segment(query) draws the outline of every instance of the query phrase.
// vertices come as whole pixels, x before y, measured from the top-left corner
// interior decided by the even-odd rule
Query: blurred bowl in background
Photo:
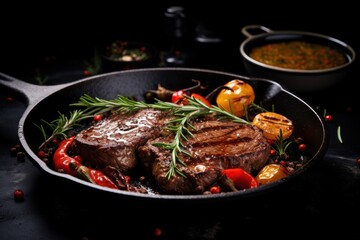
[[[310,92],[324,90],[335,85],[345,78],[351,66],[355,59],[356,54],[352,47],[341,41],[332,37],[316,33],[297,31],[273,31],[265,26],[257,25],[249,25],[242,28],[242,33],[248,38],[240,44],[240,51],[244,66],[249,76],[270,79],[279,83],[290,90],[298,92]],[[251,35],[250,31],[256,31],[261,33]]]
[[[159,55],[158,50],[156,47],[146,43],[138,42],[133,42],[121,40],[115,40],[104,46],[102,53],[102,68],[103,72],[108,72],[126,70],[133,69],[142,68],[157,67],[159,60]]]

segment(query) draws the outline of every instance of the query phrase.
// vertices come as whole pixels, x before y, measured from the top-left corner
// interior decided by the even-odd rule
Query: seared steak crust
[[[82,131],[76,136],[72,145],[72,149],[75,154],[80,155],[92,168],[102,169],[109,165],[119,169],[121,171],[126,172],[136,167],[137,161],[135,154],[137,148],[145,143],[148,139],[160,136],[162,127],[165,117],[164,112],[151,109],[146,109],[133,113],[119,112],[115,112],[110,116]]]
[[[186,178],[176,175],[169,180],[166,175],[170,168],[171,152],[155,147],[152,143],[159,142],[170,142],[174,139],[171,135],[154,139],[150,139],[145,145],[138,148],[138,157],[146,168],[151,172],[160,188],[164,193],[189,194],[202,192],[215,182],[221,177],[223,169],[230,168],[241,168],[251,173],[260,170],[266,163],[270,154],[270,145],[260,129],[249,124],[241,124],[228,121],[220,121],[211,117],[198,119],[190,124],[196,129],[193,132],[193,137],[189,137],[188,142],[184,142],[184,147],[192,156],[180,155],[181,160],[186,164],[186,167],[178,164],[179,170],[186,175]]]
[[[251,173],[260,170],[267,162],[270,152],[270,146],[260,129],[250,124],[241,124],[230,121],[220,121],[212,116],[194,119],[190,122],[193,135],[188,137],[188,141],[183,141],[183,148],[191,155],[179,154],[180,159],[186,164],[177,163],[177,167],[186,177],[176,174],[169,178],[167,174],[171,167],[171,151],[152,145],[161,142],[168,143],[173,141],[174,137],[171,132],[165,130],[165,123],[173,117],[167,113],[151,109],[146,109],[135,112],[115,112],[101,121],[83,130],[75,136],[72,146],[73,154],[81,156],[86,164],[93,168],[100,169],[111,166],[125,173],[135,168],[140,163],[147,172],[152,175],[161,192],[165,194],[198,194],[202,193],[224,176],[222,170],[228,168],[241,168]]]

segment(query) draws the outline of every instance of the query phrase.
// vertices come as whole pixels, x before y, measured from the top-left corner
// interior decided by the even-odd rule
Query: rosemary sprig
[[[198,99],[187,97],[188,104],[183,106],[173,103],[155,99],[155,103],[147,103],[133,100],[124,96],[119,96],[112,100],[106,100],[84,94],[77,103],[70,104],[70,106],[82,107],[84,110],[75,110],[71,112],[69,117],[59,112],[59,118],[51,122],[41,120],[52,129],[52,134],[48,136],[43,125],[36,125],[41,131],[45,140],[39,147],[40,149],[49,143],[53,139],[58,136],[67,137],[67,132],[71,130],[76,126],[81,126],[80,122],[84,120],[92,117],[97,114],[101,114],[113,110],[129,112],[143,109],[150,108],[162,111],[170,111],[174,117],[167,124],[166,129],[174,133],[174,137],[173,141],[169,143],[159,142],[153,144],[171,151],[171,157],[170,168],[166,176],[169,179],[176,174],[186,177],[179,169],[178,165],[187,166],[180,158],[179,154],[191,155],[184,148],[183,141],[187,141],[188,137],[192,137],[192,131],[195,128],[190,124],[190,120],[196,117],[213,114],[220,120],[229,120],[240,123],[246,124],[250,124],[250,122],[234,115],[214,105],[208,106]]]
[[[67,137],[67,132],[71,130],[76,126],[79,126],[81,121],[85,119],[89,118],[93,116],[85,111],[77,110],[73,110],[75,111],[70,112],[70,116],[68,117],[63,114],[59,112],[59,118],[50,122],[43,120],[42,121],[52,129],[52,133],[49,137],[46,133],[44,126],[35,124],[41,131],[45,140],[44,141],[39,147],[39,149],[40,149],[46,145],[53,139],[56,137],[61,136],[65,138]]]
[[[288,155],[287,155],[286,151],[288,147],[289,147],[292,142],[287,140],[283,138],[282,131],[282,130],[280,127],[279,135],[274,142],[274,148],[276,152],[280,159],[281,158],[287,158]]]
[[[174,140],[170,143],[155,143],[155,145],[171,151],[171,155],[172,157],[169,171],[166,178],[170,179],[176,173],[183,176],[178,167],[178,164],[185,166],[185,163],[180,159],[179,154],[182,153],[190,156],[190,153],[186,152],[182,143],[183,140],[187,140],[187,137],[192,135],[191,131],[193,127],[191,125],[189,121],[193,118],[210,114],[214,114],[220,120],[231,120],[240,123],[249,124],[250,122],[236,116],[214,105],[210,107],[205,104],[201,101],[197,99],[189,97],[185,97],[188,99],[188,104],[183,106],[174,103],[161,101],[162,100],[155,99],[155,103],[147,103],[139,101],[136,101],[124,96],[119,96],[115,99],[111,100],[106,100],[91,96],[84,94],[86,95],[81,96],[79,102],[70,104],[72,106],[85,107],[84,112],[93,114],[97,114],[112,110],[114,109],[129,112],[147,108],[151,108],[163,111],[172,111],[174,118],[167,123],[167,130],[174,132]]]

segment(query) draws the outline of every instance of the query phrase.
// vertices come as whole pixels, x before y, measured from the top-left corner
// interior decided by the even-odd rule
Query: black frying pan
[[[103,197],[115,197],[115,199],[136,200],[160,203],[168,202],[187,203],[219,202],[230,200],[238,200],[257,196],[282,186],[303,173],[313,164],[323,158],[326,152],[328,144],[328,134],[321,116],[308,104],[297,96],[284,89],[278,84],[272,81],[264,79],[256,79],[229,73],[201,69],[179,68],[148,68],[103,74],[60,85],[43,86],[31,84],[0,73],[0,84],[20,94],[26,101],[27,107],[19,122],[18,135],[21,143],[28,156],[33,162],[37,166],[48,175],[60,181],[63,186],[72,185],[76,188],[81,188]],[[58,112],[68,113],[70,109],[69,104],[78,101],[83,94],[106,99],[112,99],[120,95],[133,96],[140,100],[144,100],[144,93],[148,90],[157,88],[158,84],[172,90],[193,86],[192,78],[208,84],[210,90],[233,79],[242,79],[252,84],[256,94],[256,103],[260,102],[269,107],[273,105],[276,107],[276,112],[283,114],[294,121],[295,129],[295,134],[303,137],[308,146],[309,156],[309,162],[299,171],[284,180],[244,191],[221,194],[203,195],[151,195],[110,189],[92,184],[66,174],[59,173],[49,168],[36,154],[37,148],[43,140],[41,132],[33,123],[40,123],[40,119],[51,120],[58,118]]]

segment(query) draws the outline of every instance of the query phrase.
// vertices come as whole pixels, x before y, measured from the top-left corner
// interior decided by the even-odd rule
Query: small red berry
[[[219,186],[213,186],[210,188],[210,192],[213,194],[216,194],[221,192],[221,190]]]
[[[302,144],[304,143],[300,144],[299,144],[298,148],[300,152],[305,152],[307,148],[306,144]]]
[[[325,117],[325,121],[330,122],[332,122],[333,118],[333,116],[331,115],[326,115]]]
[[[20,201],[24,199],[24,192],[20,189],[18,189],[14,191],[14,200],[16,201]]]
[[[21,161],[25,160],[25,153],[21,151],[20,151],[16,153],[17,160]]]
[[[52,143],[55,147],[59,145],[59,140],[55,138],[52,140]]]
[[[90,74],[91,73],[87,70],[84,70],[83,72],[84,76],[89,76]]]
[[[6,101],[10,103],[10,102],[14,102],[14,101],[13,97],[9,96],[7,96],[6,99]]]
[[[273,149],[270,150],[270,155],[272,156],[276,155],[276,151]]]
[[[101,121],[102,119],[102,115],[100,114],[96,115],[93,117],[93,119],[96,123],[97,122]]]
[[[358,166],[360,167],[360,158],[358,158],[357,161]]]
[[[162,232],[160,228],[155,228],[154,231],[154,236],[159,237],[162,235]]]
[[[43,159],[46,155],[46,154],[43,150],[39,150],[37,154],[37,156],[41,159]]]

